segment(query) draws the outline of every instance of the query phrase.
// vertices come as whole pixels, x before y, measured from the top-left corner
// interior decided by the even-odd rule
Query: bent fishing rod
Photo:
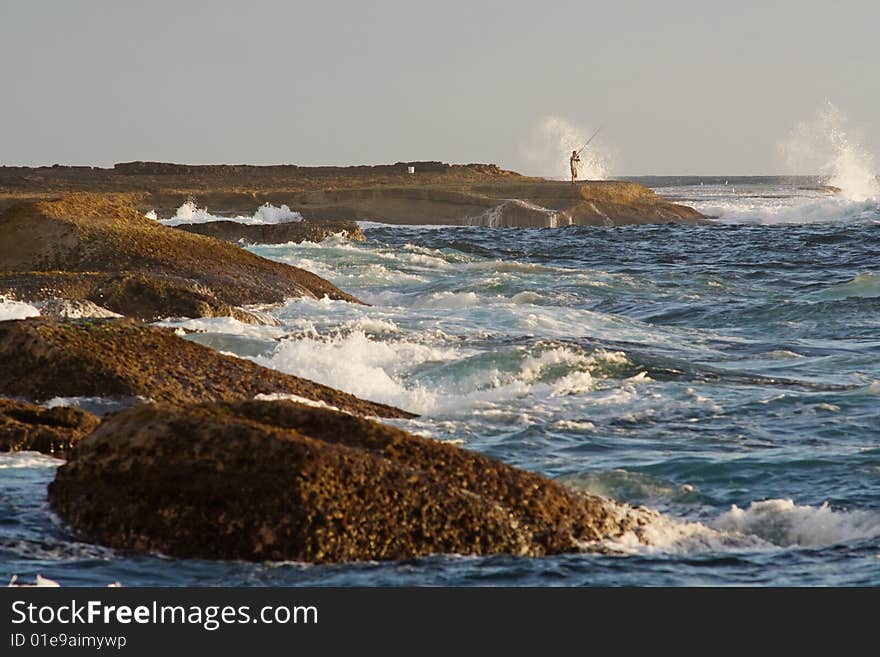
[[[577,155],[581,155],[579,154],[588,146],[601,130],[603,126],[600,126],[592,135],[586,143],[582,146],[580,150],[577,151]]]

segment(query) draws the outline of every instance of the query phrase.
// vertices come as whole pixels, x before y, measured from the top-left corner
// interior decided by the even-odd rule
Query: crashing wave
[[[259,207],[253,215],[221,216],[211,214],[207,208],[199,208],[194,201],[188,200],[177,209],[175,216],[168,219],[156,219],[165,225],[172,226],[220,221],[231,221],[250,225],[287,223],[302,221],[303,217],[300,213],[293,211],[286,205],[276,206],[266,203]],[[154,210],[151,218],[157,218]]]

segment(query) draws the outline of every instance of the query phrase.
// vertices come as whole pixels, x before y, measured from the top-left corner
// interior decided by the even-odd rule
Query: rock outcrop
[[[99,319],[58,321],[32,318],[0,322],[0,394],[40,401],[56,397],[76,397],[146,398],[157,401],[188,402],[250,399],[260,394],[288,394],[323,403],[355,414],[385,417],[413,417],[409,413],[386,405],[370,402],[317,383],[260,366],[250,361],[221,354],[209,348],[179,337],[170,329],[146,325],[132,320]]]
[[[357,223],[352,220],[308,220],[273,224],[247,224],[231,221],[218,221],[188,224],[179,224],[174,228],[231,242],[242,242],[250,244],[280,244],[292,242],[299,243],[304,241],[313,242],[320,242],[328,237],[335,235],[355,241],[362,241],[366,238]]]
[[[172,215],[190,196],[218,211],[250,213],[261,204],[287,205],[307,219],[361,219],[400,224],[481,224],[520,226],[614,225],[641,223],[696,223],[707,219],[693,208],[671,203],[640,184],[618,181],[561,182],[523,176],[488,164],[452,165],[436,162],[401,162],[391,165],[339,167],[259,166],[199,166],[139,162],[116,165],[112,170],[83,167],[28,168],[0,167],[0,208],[20,197],[44,195],[48,191],[78,190],[125,194],[144,212],[155,209],[165,216]]]
[[[89,301],[114,312],[150,321],[167,316],[202,316],[233,315],[245,321],[256,321],[249,313],[237,310],[241,305],[274,303],[300,296],[358,301],[327,281],[305,270],[265,259],[226,242],[169,228],[145,217],[127,203],[86,194],[75,194],[53,201],[21,202],[0,214],[0,292],[24,301],[60,298]]]
[[[73,447],[100,424],[100,420],[97,416],[76,408],[62,406],[47,408],[24,402],[0,398],[0,451],[37,451],[58,458],[67,458]]]
[[[144,404],[111,417],[80,445],[48,489],[51,506],[82,538],[113,547],[195,558],[326,562],[405,559],[434,553],[543,555],[577,551],[590,542],[618,536],[644,522],[632,509],[604,499],[575,492],[545,478],[468,451],[361,418],[293,403],[256,401],[182,406]]]

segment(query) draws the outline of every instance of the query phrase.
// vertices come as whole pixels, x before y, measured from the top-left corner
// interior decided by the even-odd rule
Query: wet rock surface
[[[0,322],[0,394],[40,401],[57,397],[142,397],[157,401],[188,402],[249,399],[261,394],[289,394],[324,403],[355,414],[385,417],[411,417],[405,411],[365,400],[320,384],[263,367],[250,361],[221,354],[209,348],[181,338],[171,329],[151,326],[129,319],[84,319],[61,321],[32,318]]]
[[[141,405],[113,416],[79,446],[72,460],[60,468],[48,491],[52,508],[82,537],[108,546],[194,558],[328,562],[401,559],[436,553],[543,555],[582,550],[587,543],[616,536],[640,524],[631,509],[604,499],[576,492],[545,478],[468,451],[350,415],[289,402],[253,401],[194,405]]]
[[[314,220],[271,224],[245,224],[232,221],[220,221],[189,224],[179,224],[174,228],[231,242],[241,242],[249,244],[274,244],[309,242],[320,242],[330,236],[335,236],[356,241],[362,241],[366,238],[357,223],[352,220]]]
[[[278,303],[296,297],[328,298],[356,302],[355,298],[311,272],[260,257],[227,242],[169,228],[141,215],[129,203],[88,194],[73,194],[54,201],[33,201],[18,203],[0,214],[0,293],[25,301],[53,298],[88,301],[117,313],[150,321],[168,316],[235,316],[246,321],[254,321],[246,311],[237,311],[242,305]]]
[[[67,458],[74,446],[100,424],[100,419],[91,413],[75,408],[63,406],[48,408],[16,400],[0,398],[0,451],[36,451],[58,458]]]

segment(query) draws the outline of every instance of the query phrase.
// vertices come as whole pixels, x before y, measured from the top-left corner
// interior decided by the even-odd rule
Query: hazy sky
[[[602,148],[615,152],[615,174],[738,174],[783,172],[777,145],[800,119],[808,118],[828,98],[862,129],[865,148],[880,153],[880,87],[878,83],[880,3],[728,2],[611,2],[359,1],[280,1],[174,2],[0,0],[0,164],[108,164],[139,159],[197,163],[353,164],[429,159],[453,162],[490,162],[520,170],[530,167],[523,146],[541,119],[554,114],[588,130],[603,123]]]

